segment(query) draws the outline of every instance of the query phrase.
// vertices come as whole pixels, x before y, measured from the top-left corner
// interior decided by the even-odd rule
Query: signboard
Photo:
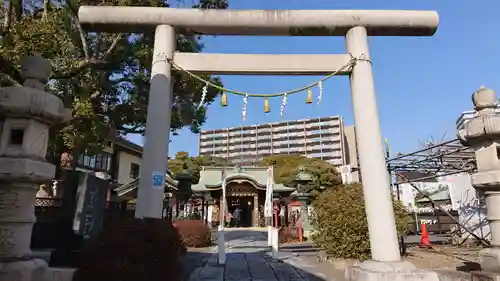
[[[79,180],[76,197],[76,208],[75,212],[76,214],[73,223],[73,228],[77,234],[82,235],[85,240],[95,236],[99,233],[102,228],[109,184],[107,181],[85,173],[79,173]]]
[[[152,175],[152,187],[155,189],[162,189],[163,191],[165,184],[165,173],[157,172],[153,172]]]

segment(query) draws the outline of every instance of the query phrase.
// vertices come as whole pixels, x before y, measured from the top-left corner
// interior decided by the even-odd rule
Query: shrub
[[[298,227],[294,227],[286,226],[279,229],[279,233],[278,234],[280,243],[290,243],[299,242],[298,231]]]
[[[193,247],[197,248],[202,247],[207,247],[212,245],[211,236],[211,230],[203,221],[199,220],[190,220],[184,219],[175,221],[175,226],[178,230],[183,244],[188,247]]]
[[[324,192],[313,202],[314,214],[312,221],[315,231],[312,238],[316,246],[324,249],[328,255],[335,258],[339,258],[365,260],[371,257],[367,222],[364,203],[363,190],[362,185],[358,184],[345,185],[329,189]],[[397,230],[401,235],[407,230],[408,224],[408,217],[402,205],[399,201],[393,200]]]
[[[158,281],[162,280],[181,281],[183,268],[182,257],[185,253],[185,248],[182,244],[178,233],[169,221],[149,218],[147,219],[128,219],[120,222],[102,231],[100,235],[86,246],[83,250],[80,261],[80,265],[73,277],[73,281],[105,280],[110,281],[134,281],[141,280]]]

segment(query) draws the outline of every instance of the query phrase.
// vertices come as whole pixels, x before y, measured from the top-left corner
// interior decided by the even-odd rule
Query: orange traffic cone
[[[429,240],[429,237],[426,225],[424,222],[421,226],[421,236],[420,245],[418,245],[422,248],[432,248],[432,246]]]

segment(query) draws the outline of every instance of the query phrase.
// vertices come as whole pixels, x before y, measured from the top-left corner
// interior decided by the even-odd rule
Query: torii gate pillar
[[[301,75],[326,75],[337,71],[354,56],[358,61],[352,68],[339,74],[350,75],[351,90],[361,171],[371,246],[372,260],[346,270],[346,280],[439,280],[437,273],[416,270],[411,263],[401,261],[390,192],[390,181],[387,175],[368,45],[368,36],[432,36],[437,29],[439,18],[435,11],[340,10],[210,10],[140,7],[83,7],[79,10],[79,21],[86,27],[98,31],[131,32],[149,30],[156,27],[152,76],[146,128],[146,139],[142,164],[136,217],[161,217],[163,196],[163,177],[167,161],[170,125],[172,92],[171,67],[166,58],[170,58],[182,68],[193,73],[224,74]],[[205,35],[264,35],[287,36],[345,36],[348,54],[328,55],[259,55],[237,54],[198,54],[174,52],[175,28]]]
[[[174,28],[169,25],[157,25],[155,33],[153,56],[147,118],[145,132],[145,139],[140,172],[138,193],[135,216],[140,217],[161,218],[163,214],[163,210],[165,175],[168,159],[168,150],[171,119],[171,107],[173,95],[173,84],[171,72],[171,65],[167,62],[167,58],[172,60],[176,46],[176,41]]]

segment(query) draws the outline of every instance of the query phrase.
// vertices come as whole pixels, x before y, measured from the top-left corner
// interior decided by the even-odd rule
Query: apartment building
[[[236,164],[245,164],[254,162],[271,155],[294,154],[300,154],[308,157],[322,159],[336,166],[350,165],[357,167],[357,152],[354,137],[354,127],[350,126],[349,134],[346,135],[343,120],[339,115],[328,117],[305,119],[235,127],[211,130],[205,130],[200,133],[199,146],[199,154],[225,158]],[[352,163],[354,159],[356,163]]]
[[[466,123],[471,119],[477,116],[477,112],[473,110],[469,111],[464,111],[457,120],[456,122],[456,126],[457,130],[463,129]],[[495,109],[495,113],[500,113],[500,107],[498,107]]]

